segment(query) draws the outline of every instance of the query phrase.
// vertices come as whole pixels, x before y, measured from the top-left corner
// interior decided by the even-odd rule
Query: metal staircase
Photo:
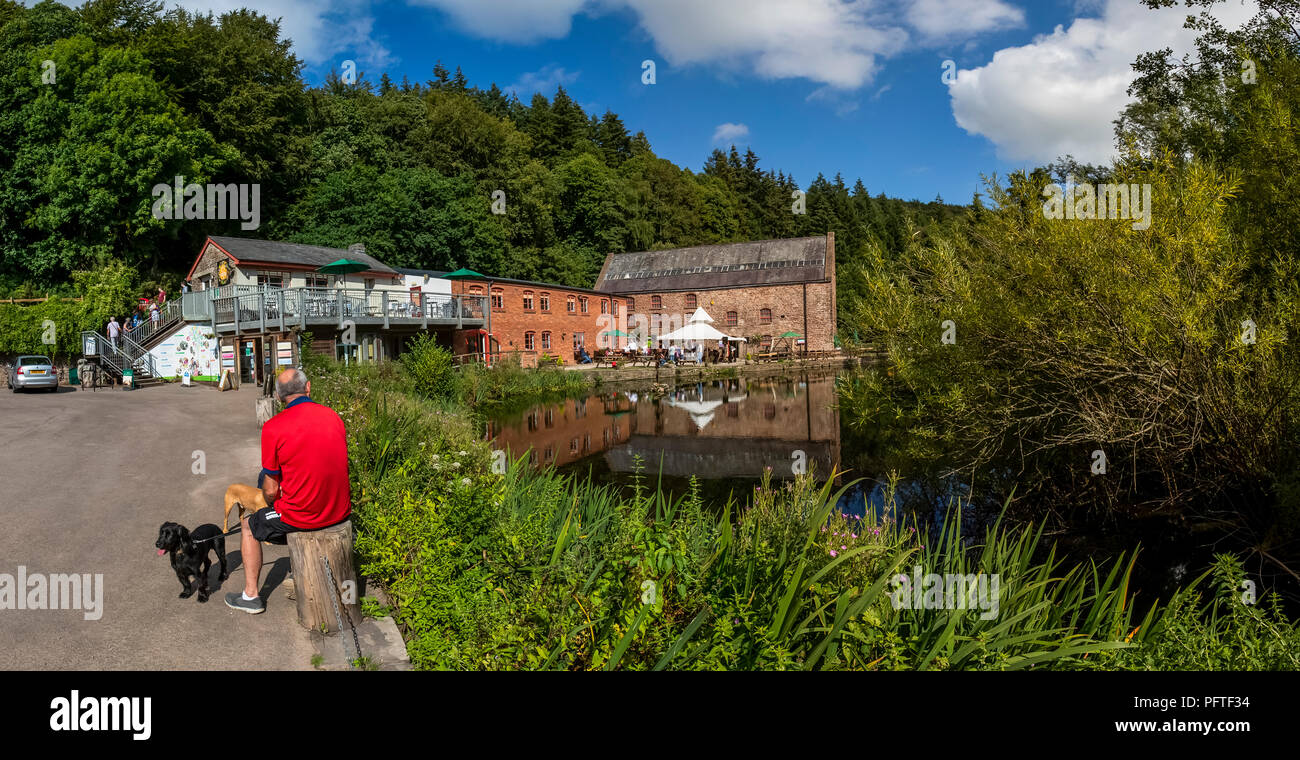
[[[82,332],[83,347],[91,345],[90,340],[94,341],[95,351],[86,351],[86,358],[96,363],[113,377],[120,381],[128,368],[132,371],[134,386],[141,387],[159,383],[155,359],[145,347],[124,332],[120,334],[116,345],[106,337],[93,332]]]

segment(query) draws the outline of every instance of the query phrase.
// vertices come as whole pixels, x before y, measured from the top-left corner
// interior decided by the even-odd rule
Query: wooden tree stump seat
[[[353,558],[353,531],[350,519],[337,525],[313,531],[300,531],[289,533],[287,537],[295,588],[298,622],[308,629],[335,632],[339,629],[334,604],[338,604],[339,615],[350,618],[353,626],[359,625],[362,620],[359,601],[360,591]],[[329,581],[323,560],[327,558],[334,585]]]

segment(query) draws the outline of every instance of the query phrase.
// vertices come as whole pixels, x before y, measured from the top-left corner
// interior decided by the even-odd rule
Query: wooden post
[[[338,628],[334,605],[338,602],[340,614],[351,619],[353,625],[359,625],[362,619],[359,605],[360,591],[354,566],[352,525],[350,519],[338,525],[314,531],[289,532],[288,539],[294,582],[299,623],[307,629],[320,630],[323,623],[327,632],[336,632]],[[323,558],[327,558],[337,588],[332,588],[326,576]]]
[[[255,412],[259,429],[277,413],[277,409],[276,400],[272,397],[266,395],[255,400]],[[268,386],[275,382],[272,380],[265,382]]]

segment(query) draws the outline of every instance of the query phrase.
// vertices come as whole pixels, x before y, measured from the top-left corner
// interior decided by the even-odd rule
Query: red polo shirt
[[[281,493],[273,505],[284,523],[308,531],[340,523],[350,515],[351,504],[345,427],[340,417],[332,409],[314,402],[304,396],[288,404],[285,409],[265,423],[262,430],[262,472],[279,478]]]

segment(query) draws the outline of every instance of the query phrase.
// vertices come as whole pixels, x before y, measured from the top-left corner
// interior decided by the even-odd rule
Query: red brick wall
[[[834,287],[832,283],[823,282],[695,291],[696,305],[703,308],[714,319],[713,326],[725,334],[748,338],[769,334],[777,343],[777,336],[791,331],[807,337],[809,350],[832,350],[835,325]],[[688,292],[648,292],[635,295],[632,321],[628,332],[639,329],[644,334],[647,328],[652,336],[666,333],[683,326],[694,310],[687,302]],[[727,324],[728,311],[737,311],[737,325]],[[660,295],[663,308],[652,309],[653,295]],[[771,310],[771,322],[764,323],[761,313],[764,308]],[[653,318],[657,314],[660,319],[660,327],[656,331]],[[804,296],[807,292],[807,318],[805,327]]]
[[[584,345],[589,353],[606,346],[620,348],[626,345],[625,338],[611,338],[607,344],[600,342],[600,334],[621,326],[626,318],[625,299],[602,294],[559,286],[527,284],[492,281],[492,290],[502,294],[502,306],[491,310],[491,333],[497,344],[497,349],[506,354],[517,353],[523,366],[534,366],[542,353],[560,357],[563,364],[574,364],[574,335],[582,332]],[[485,281],[456,279],[451,282],[454,294],[474,293],[488,294]],[[543,332],[551,332],[550,349],[542,347]],[[524,293],[532,294],[532,309],[524,309]],[[549,295],[549,310],[543,310],[541,300],[543,294]],[[526,335],[533,332],[534,342],[531,350],[526,347]],[[567,301],[570,296],[574,299],[574,312],[567,311]],[[581,298],[587,299],[588,313],[581,311]],[[616,302],[619,314],[616,318],[612,312]],[[601,313],[602,301],[606,302],[606,314]],[[457,353],[463,351],[458,340]]]

